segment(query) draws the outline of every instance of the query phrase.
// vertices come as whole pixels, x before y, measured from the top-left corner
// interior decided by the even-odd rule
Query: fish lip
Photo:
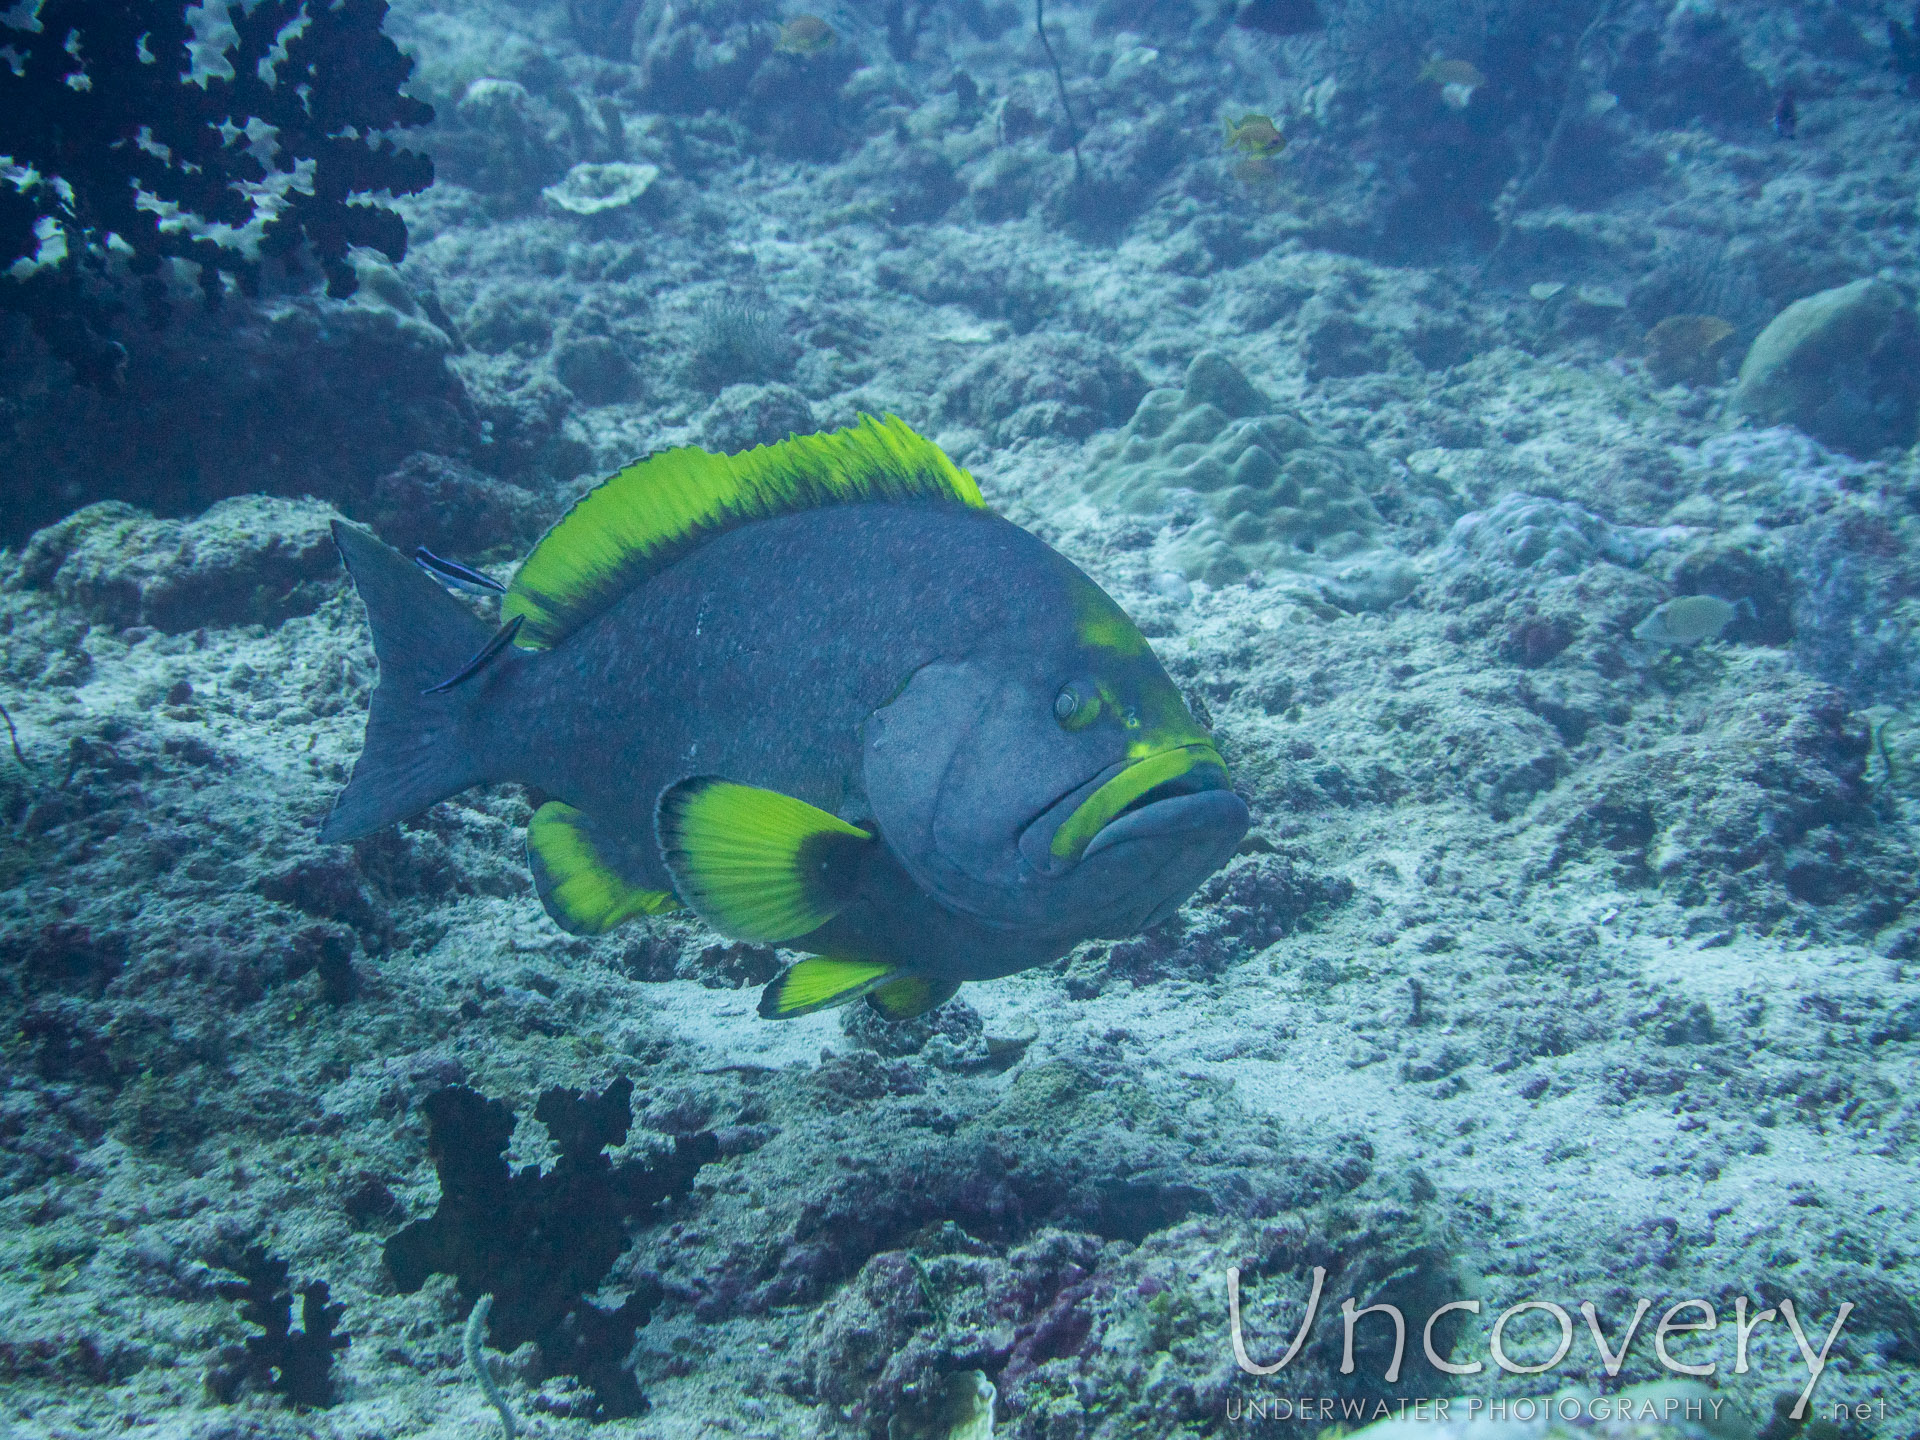
[[[1121,814],[1096,833],[1081,857],[1083,863],[1098,854],[1122,845],[1205,830],[1216,826],[1223,817],[1219,797],[1226,796],[1238,800],[1231,790],[1220,787],[1207,787],[1167,796]]]
[[[1210,788],[1168,797],[1117,817],[1096,835],[1081,863],[1102,874],[1121,891],[1096,923],[1095,935],[1112,938],[1138,933],[1176,913],[1205,878],[1225,863],[1240,843],[1251,817],[1244,800],[1229,788]]]
[[[1087,797],[1053,834],[1048,850],[1057,858],[1071,862],[1082,860],[1099,835],[1128,816],[1172,798],[1227,788],[1227,771],[1217,749],[1207,741],[1167,747],[1136,758]],[[1100,827],[1091,834],[1075,833],[1084,816],[1098,821]]]
[[[1022,830],[1018,847],[1029,863],[1044,874],[1060,874],[1075,867],[1096,849],[1119,842],[1116,837],[1102,843],[1101,836],[1125,819],[1177,798],[1220,791],[1230,792],[1224,763],[1211,743],[1199,742],[1170,748],[1146,756],[1115,762],[1074,786],[1039,812]],[[1076,853],[1065,855],[1054,852],[1053,845],[1060,828],[1109,782],[1143,764],[1158,761],[1180,751],[1193,752],[1189,768],[1136,797],[1110,820]]]
[[[1071,786],[1039,810],[1020,830],[1019,848],[1031,864],[1042,871],[1051,872],[1067,868],[1050,855],[1049,846],[1054,834],[1062,823],[1096,790],[1129,767],[1132,762],[1123,760],[1106,766],[1091,776]]]

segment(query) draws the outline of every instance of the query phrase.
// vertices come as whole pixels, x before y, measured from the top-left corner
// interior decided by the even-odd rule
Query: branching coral
[[[555,1141],[561,1157],[546,1175],[534,1164],[513,1172],[502,1156],[514,1129],[515,1115],[505,1104],[456,1085],[436,1092],[425,1100],[430,1149],[441,1183],[441,1202],[434,1216],[406,1226],[386,1243],[385,1261],[401,1293],[416,1292],[433,1272],[454,1274],[467,1300],[494,1295],[488,1328],[494,1346],[508,1353],[529,1339],[538,1343],[548,1373],[576,1375],[594,1389],[596,1419],[644,1412],[647,1403],[622,1361],[660,1296],[657,1285],[642,1284],[617,1309],[605,1311],[583,1296],[599,1287],[628,1241],[626,1223],[646,1218],[666,1199],[686,1193],[700,1167],[718,1157],[718,1144],[711,1132],[679,1137],[672,1152],[653,1162],[610,1163],[602,1149],[621,1144],[629,1131],[632,1082],[620,1079],[598,1097],[558,1088],[543,1092],[534,1113]]]
[[[106,331],[121,304],[115,277],[123,270],[138,280],[149,321],[165,321],[168,262],[197,265],[203,294],[218,304],[226,276],[251,289],[263,257],[295,263],[303,247],[318,261],[335,297],[357,288],[349,248],[370,246],[398,262],[407,247],[406,225],[393,209],[368,197],[419,192],[433,182],[431,159],[396,147],[388,132],[429,122],[432,108],[399,92],[414,64],[382,32],[386,0],[260,0],[252,5],[183,6],[179,0],[43,0],[23,25],[18,6],[0,21],[0,50],[13,58],[0,68],[0,268],[0,308],[24,312],[42,339],[90,385],[111,386],[121,353]]]
[[[348,1348],[350,1337],[334,1330],[346,1308],[330,1301],[329,1286],[323,1281],[312,1281],[300,1289],[302,1330],[291,1330],[293,1295],[287,1284],[289,1266],[257,1246],[246,1254],[240,1268],[241,1280],[218,1283],[216,1290],[226,1298],[243,1301],[241,1316],[263,1332],[247,1339],[244,1346],[228,1347],[206,1377],[207,1388],[219,1401],[232,1402],[245,1381],[274,1391],[301,1405],[324,1407],[334,1403],[331,1372],[335,1352]]]

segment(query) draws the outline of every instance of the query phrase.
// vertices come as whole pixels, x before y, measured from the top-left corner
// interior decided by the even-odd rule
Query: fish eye
[[[1096,718],[1100,709],[1100,699],[1092,690],[1075,684],[1069,684],[1057,694],[1053,706],[1054,717],[1063,727],[1071,731],[1082,729]]]
[[[1141,723],[1137,709],[1130,706],[1123,711],[1122,720],[1124,728],[1128,730],[1137,730]]]

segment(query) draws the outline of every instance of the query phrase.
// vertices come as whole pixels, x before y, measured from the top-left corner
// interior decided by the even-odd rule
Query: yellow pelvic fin
[[[590,829],[586,814],[563,802],[551,801],[541,806],[529,824],[527,835],[528,858],[537,891],[550,916],[563,930],[580,935],[601,935],[634,917],[680,908],[672,892],[637,887],[621,875],[617,856]]]
[[[920,976],[910,975],[881,984],[867,993],[868,1003],[894,1022],[911,1019],[935,1009],[956,994],[959,988],[958,981],[936,981]]]
[[[757,1012],[764,1018],[784,1019],[843,1004],[884,985],[888,977],[899,972],[889,964],[811,957],[790,967],[764,988]]]
[[[539,541],[513,580],[502,608],[502,621],[526,617],[514,643],[531,648],[550,648],[639,583],[715,535],[749,521],[818,507],[867,501],[939,500],[984,510],[985,503],[973,478],[896,416],[880,420],[863,415],[854,427],[794,438],[726,457],[689,447],[665,451],[625,467],[585,495]]]
[[[659,802],[657,822],[661,851],[677,889],[691,907],[721,933],[738,940],[773,943],[804,935],[828,921],[854,897],[873,835],[793,796],[710,777],[692,777],[669,788]]]

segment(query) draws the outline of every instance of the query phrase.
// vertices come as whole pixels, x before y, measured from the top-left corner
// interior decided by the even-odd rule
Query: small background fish
[[[1712,315],[1687,314],[1666,317],[1647,333],[1643,347],[1649,373],[1662,384],[1708,384],[1716,378],[1721,354],[1736,329],[1731,323]]]
[[[838,35],[826,21],[817,15],[804,14],[787,21],[781,28],[775,47],[776,53],[799,57],[808,57],[823,52],[838,42]]]
[[[1691,646],[1718,636],[1739,614],[1754,615],[1754,606],[1749,599],[1731,602],[1713,595],[1693,595],[1677,597],[1658,606],[1633,629],[1632,634],[1637,640],[1664,645]]]
[[[1485,82],[1485,76],[1469,61],[1436,56],[1426,62],[1417,77],[1419,81],[1439,86],[1442,101],[1450,108],[1462,111],[1471,101],[1473,95]]]
[[[1280,153],[1286,147],[1286,139],[1269,115],[1251,112],[1237,120],[1227,119],[1223,121],[1226,146],[1250,157],[1267,158]]]

